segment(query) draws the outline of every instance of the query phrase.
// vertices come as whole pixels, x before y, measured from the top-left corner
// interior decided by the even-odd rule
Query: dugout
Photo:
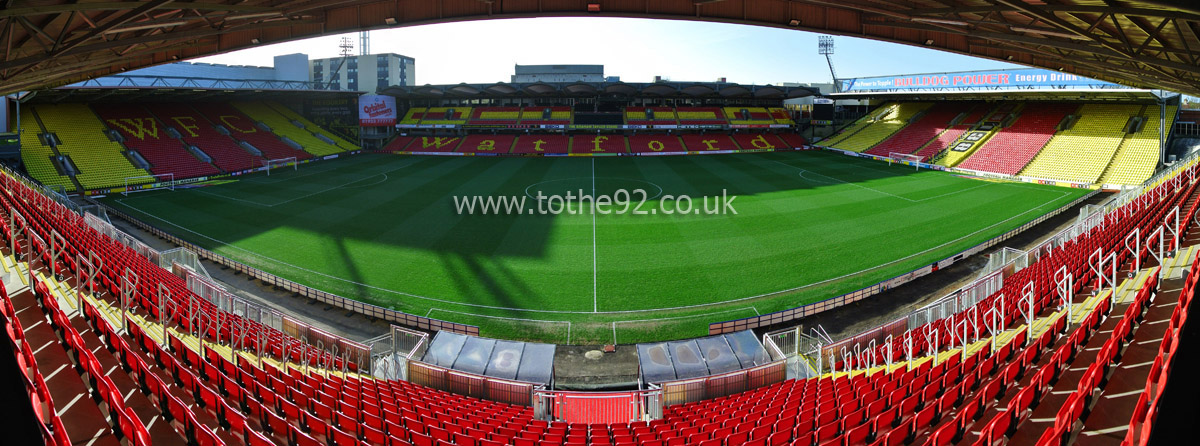
[[[750,329],[738,332],[680,341],[637,344],[640,379],[644,383],[661,383],[671,381],[704,377],[732,372],[762,365],[772,361],[764,347]]]
[[[421,361],[433,365],[482,376],[539,384],[550,387],[553,375],[553,361],[556,349],[556,345],[509,341],[471,336],[440,330],[432,339]]]

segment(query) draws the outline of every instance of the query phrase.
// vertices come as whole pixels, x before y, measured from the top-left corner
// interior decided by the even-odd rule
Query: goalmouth
[[[175,178],[173,173],[167,173],[163,174],[159,174],[124,177],[124,188],[121,193],[126,197],[132,192],[146,191],[164,188],[168,188],[173,191],[175,190]],[[139,181],[148,179],[152,180],[147,186],[146,181]],[[131,190],[131,187],[136,189]]]
[[[298,170],[298,163],[296,157],[288,157],[284,158],[264,160],[263,165],[269,177],[271,170],[278,168],[282,168],[290,166],[293,167],[293,170]]]
[[[895,162],[897,162],[913,166],[917,170],[919,170],[922,157],[918,155],[898,152],[889,152],[888,159],[889,166]]]

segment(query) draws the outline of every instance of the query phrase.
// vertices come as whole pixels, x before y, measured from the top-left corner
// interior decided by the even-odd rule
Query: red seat
[[[358,441],[354,436],[335,427],[331,427],[329,433],[329,441],[332,446],[358,446]],[[423,446],[433,446],[432,441],[428,444]]]

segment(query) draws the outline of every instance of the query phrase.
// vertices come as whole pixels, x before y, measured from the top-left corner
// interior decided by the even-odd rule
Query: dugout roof
[[[57,86],[141,67],[306,37],[388,27],[483,19],[560,16],[598,16],[654,18],[730,22],[869,38],[931,48],[1062,71],[1136,87],[1164,88],[1200,96],[1200,4],[1190,0],[385,0],[249,0],[234,2],[222,0],[24,0],[0,0],[0,41],[5,51],[0,66],[0,93]],[[510,51],[537,50],[532,45]],[[485,37],[479,38],[479,45],[489,45]]]
[[[645,343],[637,345],[640,375],[644,383],[658,383],[675,380],[696,378],[720,374],[757,366],[770,362],[770,358],[762,344],[750,329],[739,332],[672,342]]]
[[[509,341],[463,335],[446,331],[438,331],[420,361],[438,366],[490,377],[549,385],[553,376],[553,361],[556,349],[555,345]]]

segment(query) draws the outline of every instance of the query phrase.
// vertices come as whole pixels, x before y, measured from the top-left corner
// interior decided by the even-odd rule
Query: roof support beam
[[[1052,13],[1088,13],[1099,14],[1112,13],[1129,16],[1175,18],[1187,20],[1200,21],[1200,13],[1183,11],[1178,9],[1168,10],[1143,8],[1058,4],[1051,5],[1039,5],[1039,9]],[[965,14],[981,14],[997,12],[1017,12],[1013,7],[995,5],[993,6],[970,6],[939,8],[914,9],[905,12],[914,16],[930,16],[956,13]]]
[[[1106,40],[1089,33],[1059,18],[1053,14],[1042,11],[1035,7],[1027,4],[1019,0],[997,0],[998,3],[1006,5],[1018,10],[1023,13],[1049,24],[1064,30],[1089,39],[1132,60],[1138,60],[1139,56],[1135,52],[1127,50],[1111,43]],[[1147,64],[1148,68],[1168,76],[1172,76],[1172,73],[1168,73],[1157,65],[1151,64]],[[1128,39],[1122,33],[1118,32],[1127,43]],[[1153,62],[1160,62],[1156,60]]]
[[[30,6],[0,10],[0,18],[56,14],[72,12],[101,11],[115,11],[126,10],[138,6],[143,6],[146,2],[99,2],[95,3],[72,3],[57,5]],[[255,13],[276,11],[271,6],[241,5],[236,5],[220,3],[192,2],[175,2],[173,6],[182,9],[189,9],[203,11],[219,11]]]

